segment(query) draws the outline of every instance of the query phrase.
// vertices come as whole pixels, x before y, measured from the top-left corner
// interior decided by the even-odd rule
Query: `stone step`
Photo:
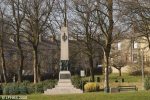
[[[51,89],[47,89],[47,91],[83,91],[81,89],[71,88],[55,88]]]
[[[68,83],[64,84],[65,83],[61,84],[61,83],[57,85],[54,87],[58,86],[62,86],[62,85],[66,87],[71,86],[75,86],[71,84],[66,84]]]
[[[84,93],[82,92],[75,92],[77,93],[73,92],[75,93],[67,92],[60,92],[62,93],[55,92],[51,93],[47,92],[48,93],[44,93],[44,95],[51,95],[64,94],[73,94]]]
[[[68,85],[70,86],[55,86],[55,88],[74,88],[74,86],[72,85]]]
[[[69,83],[67,82],[72,83],[70,79],[69,80],[67,79],[68,80],[65,79],[63,80],[59,80],[58,83],[60,82],[61,83]]]
[[[46,94],[68,94],[79,93],[83,93],[83,91],[47,91],[43,93]]]
[[[52,89],[50,90],[50,89],[46,91],[82,91],[83,90],[72,88],[74,89],[57,89],[56,88]]]
[[[66,87],[70,87],[75,86],[71,84],[73,83],[59,83],[54,87],[60,87],[58,86],[62,87],[62,86]]]
[[[69,86],[73,84],[71,83],[59,83],[56,85],[61,86]]]
[[[83,91],[81,90],[52,90],[48,91],[44,91],[44,94],[70,94],[79,93],[83,93]]]
[[[58,88],[47,89],[47,91],[54,90],[55,90],[67,89],[70,90],[68,89],[72,90],[75,88],[73,87],[65,87],[67,88],[61,87],[56,87]]]

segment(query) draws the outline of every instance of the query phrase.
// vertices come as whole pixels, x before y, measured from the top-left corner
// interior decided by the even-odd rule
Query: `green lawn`
[[[27,96],[27,100],[150,100],[150,91],[142,91],[138,92],[127,92],[115,93],[111,93],[95,92],[89,92],[81,94],[70,94],[54,95],[40,95],[42,94],[36,95],[25,95],[23,96]],[[0,95],[0,100],[5,100],[5,99],[2,99],[2,96],[7,97],[5,96],[9,96],[7,95]],[[8,95],[10,96],[19,96],[21,95]],[[16,100],[14,98],[13,100]],[[9,99],[10,100],[11,100],[13,99]],[[6,100],[7,100],[8,100],[7,98]],[[24,100],[26,100],[25,98]]]
[[[129,92],[113,93],[96,92],[89,92],[81,94],[70,94],[54,95],[40,95],[42,94],[25,95],[23,96],[27,96],[27,100],[150,100],[150,91],[141,91],[142,89],[142,76],[132,76],[128,74],[123,73],[121,77],[119,77],[117,73],[112,73],[114,74],[109,74],[109,84],[110,88],[115,88],[120,85],[136,85],[138,87],[139,91],[140,92]],[[103,75],[95,75],[95,80],[96,82],[96,77],[100,77],[100,87],[102,90],[104,83],[102,81]],[[6,97],[8,96],[12,96],[10,95],[0,95],[0,100],[16,100],[14,99],[2,99],[2,96]],[[83,78],[88,81],[90,76],[86,77]],[[125,81],[123,84],[121,81],[121,80],[123,77]],[[118,81],[118,83],[115,83],[116,78]],[[21,96],[19,95],[12,95],[15,96]]]
[[[142,82],[142,76],[136,76],[130,75],[126,73],[122,73],[122,76],[117,76],[120,74],[116,73],[112,73],[114,74],[109,74],[109,82],[111,83],[116,81],[117,79],[119,83],[120,82],[121,82],[122,77],[124,80],[124,82]],[[95,81],[96,83],[96,78],[99,77],[100,77],[100,82],[102,82],[103,75],[94,75]],[[88,80],[89,80],[90,76],[88,76],[83,79]]]

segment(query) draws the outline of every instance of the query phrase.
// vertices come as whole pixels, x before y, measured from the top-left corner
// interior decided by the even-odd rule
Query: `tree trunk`
[[[0,41],[0,45],[1,53],[2,67],[3,74],[5,83],[7,83],[7,79],[6,70],[5,61],[4,54],[3,45],[4,31],[4,25],[3,16],[2,14],[2,18],[1,29],[1,35],[0,39],[1,37]]]
[[[105,69],[106,65],[105,61],[105,56],[103,62],[102,64],[103,66],[102,70],[103,76],[103,83],[105,80]],[[104,52],[104,57],[105,55],[105,54]]]
[[[37,47],[34,47],[33,49],[33,53],[34,63],[33,67],[34,65],[34,83],[37,83],[37,66],[38,62],[37,57]]]
[[[108,68],[109,64],[108,59],[108,52],[104,52],[104,61],[105,63],[104,74],[105,72],[104,76],[105,78],[104,83],[104,87],[108,87],[109,86],[108,81]]]
[[[22,76],[23,64],[24,56],[23,55],[23,51],[21,49],[21,45],[19,39],[19,28],[18,26],[17,35],[17,40],[16,38],[17,42],[17,45],[20,58],[19,57],[19,62],[18,75],[18,82],[22,82]]]
[[[23,58],[24,60],[23,54],[21,49],[20,53],[21,51],[20,58],[20,62],[19,60],[20,63],[18,71],[18,82],[22,82],[23,80],[22,81],[22,76],[23,64]]]
[[[7,77],[6,73],[5,60],[3,51],[2,40],[1,43],[1,47],[0,45],[1,50],[1,54],[2,64],[2,68],[4,79],[5,83],[7,83]]]
[[[108,71],[109,61],[108,60],[111,47],[112,38],[113,24],[113,0],[107,0],[108,6],[108,11],[109,17],[108,15],[109,24],[108,31],[108,35],[106,39],[106,47],[104,51],[104,60],[106,64],[105,73],[105,80],[104,85],[106,89],[105,92],[108,93],[109,93],[109,89],[108,78]]]
[[[40,67],[39,63],[37,66],[37,77],[39,83],[41,80]]]
[[[121,67],[119,70],[119,76],[121,76]]]
[[[91,56],[89,59],[90,71],[91,81],[94,82],[94,78],[93,67],[93,60]]]
[[[21,23],[23,20],[25,16],[25,12],[24,10],[21,14],[20,11],[21,9],[19,5],[21,5],[19,0],[17,1],[11,0],[10,3],[12,7],[12,12],[15,23],[14,22],[16,29],[15,29],[17,37],[14,38],[16,38],[17,46],[20,58],[19,59],[18,74],[18,82],[22,82],[22,77],[23,63],[24,58],[22,49],[21,48],[20,40],[18,39],[20,39],[19,34],[20,36],[19,32],[20,34],[20,29]],[[17,12],[19,14],[14,14]],[[18,9],[15,9],[16,8]]]

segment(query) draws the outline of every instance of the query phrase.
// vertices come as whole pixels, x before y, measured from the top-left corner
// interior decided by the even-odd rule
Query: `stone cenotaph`
[[[69,40],[68,31],[67,27],[62,27],[61,30],[61,51],[60,66],[59,79],[58,84],[54,87],[56,88],[48,89],[46,90],[48,91],[44,91],[44,94],[52,95],[55,94],[71,94],[78,93],[82,93],[84,92],[80,89],[76,89],[74,86],[73,84],[72,86],[71,78],[71,74],[69,70],[70,70],[69,55],[69,46],[68,44]]]

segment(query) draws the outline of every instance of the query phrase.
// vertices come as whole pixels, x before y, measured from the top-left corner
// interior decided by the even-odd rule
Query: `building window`
[[[137,54],[133,54],[133,62],[137,62]]]
[[[121,50],[121,42],[118,42],[118,50]]]
[[[137,41],[134,41],[133,46],[134,49],[138,48],[137,47]]]

